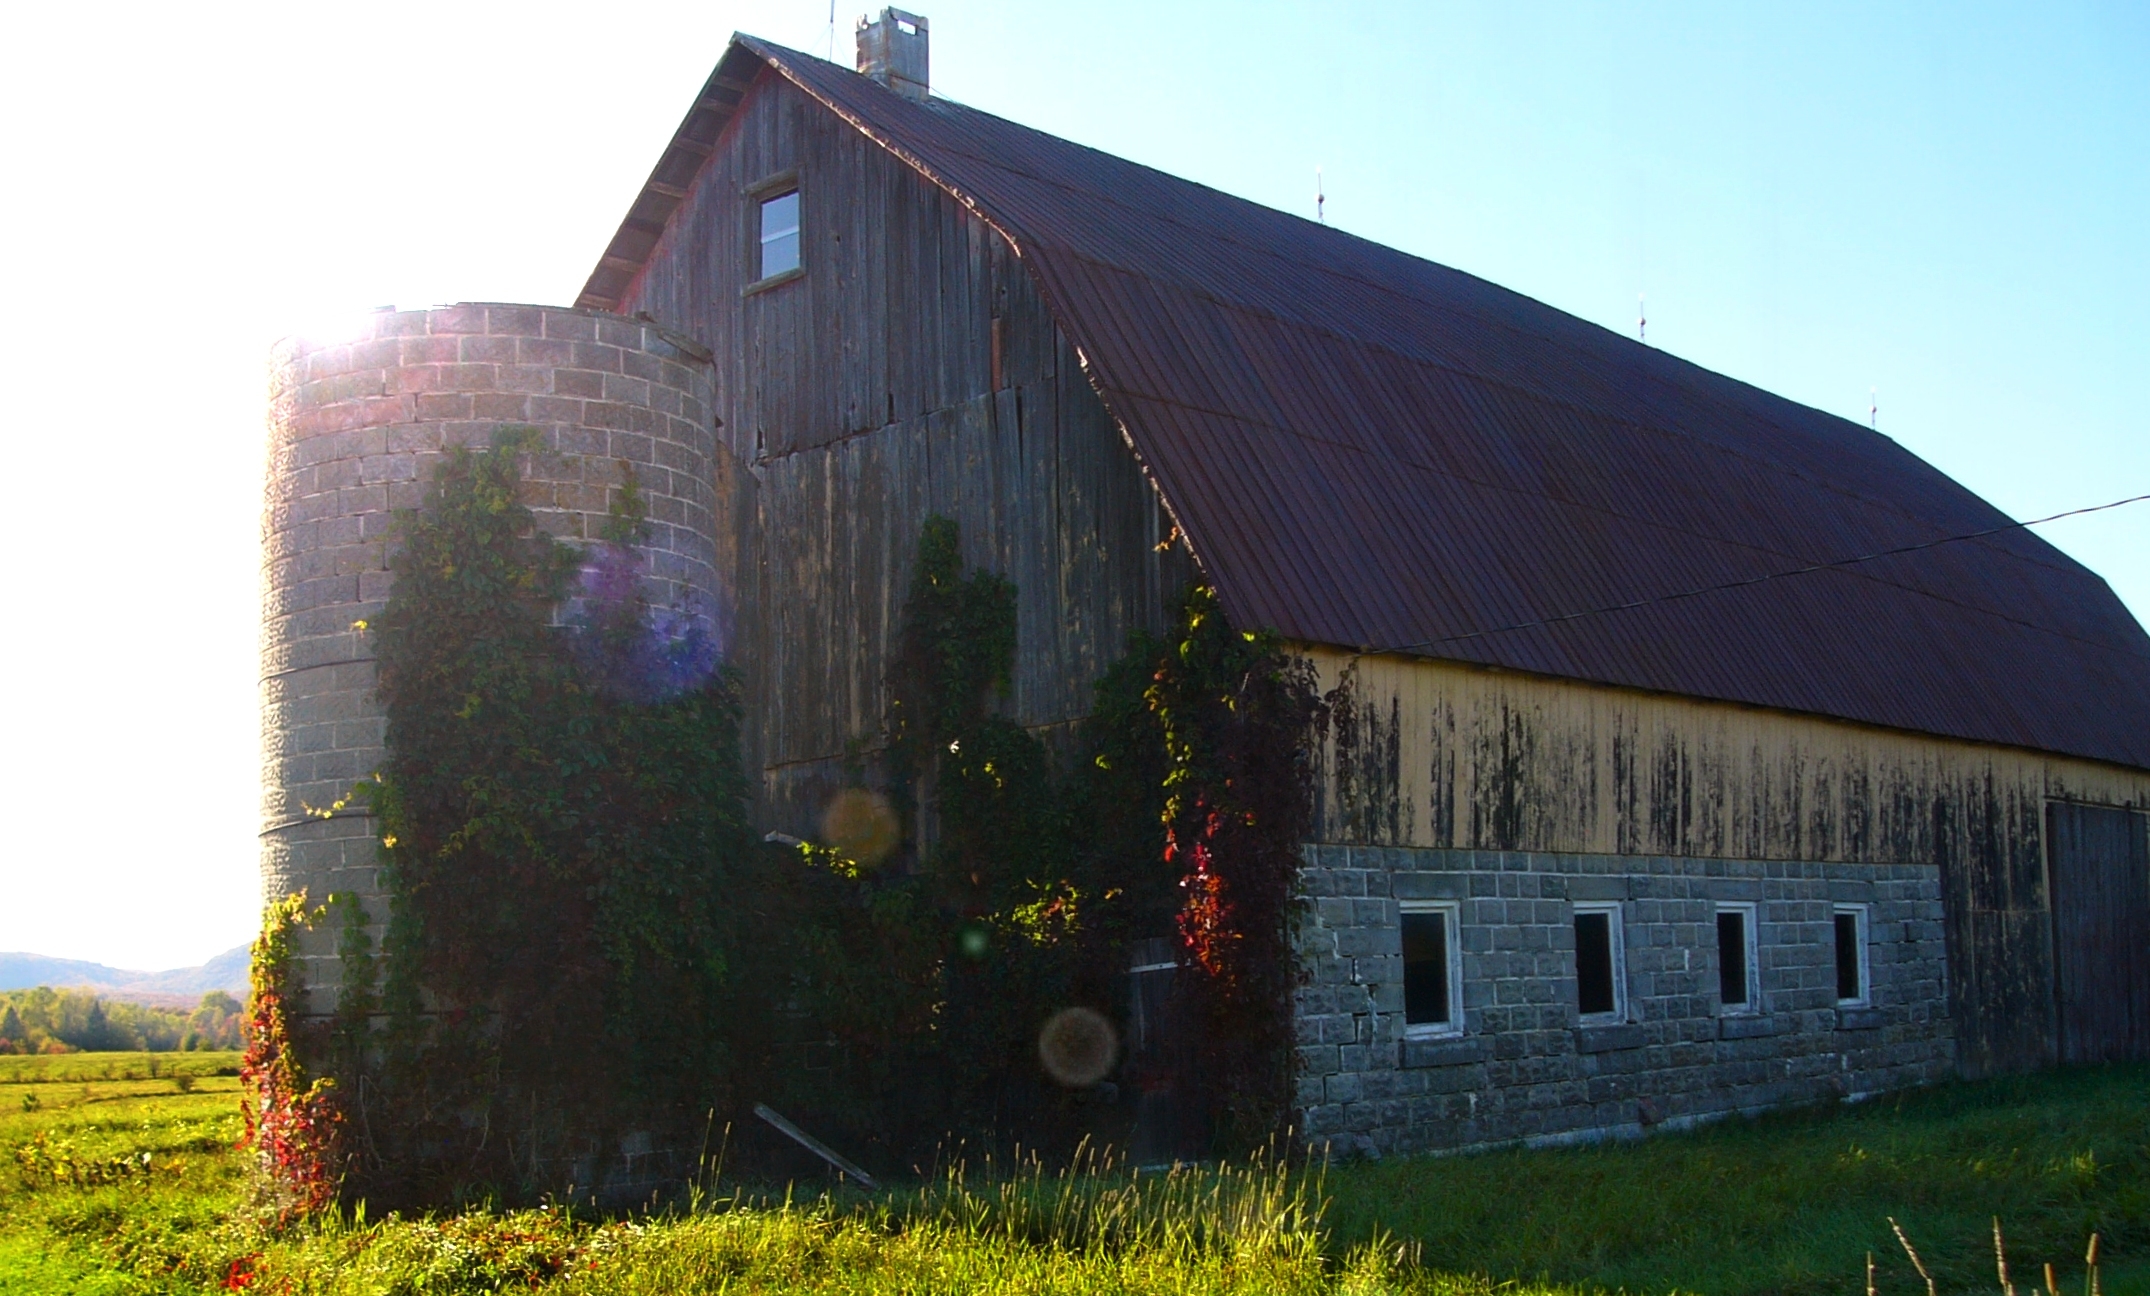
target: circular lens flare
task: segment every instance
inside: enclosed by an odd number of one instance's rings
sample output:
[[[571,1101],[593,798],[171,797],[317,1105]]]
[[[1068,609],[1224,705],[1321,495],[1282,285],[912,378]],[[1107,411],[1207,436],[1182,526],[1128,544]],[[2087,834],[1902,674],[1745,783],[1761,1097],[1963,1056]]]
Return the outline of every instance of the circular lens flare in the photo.
[[[1038,1052],[1042,1066],[1057,1083],[1070,1088],[1086,1088],[1096,1084],[1110,1073],[1117,1059],[1118,1040],[1111,1023],[1101,1014],[1089,1008],[1073,1007],[1059,1010],[1047,1020],[1039,1035]]]
[[[837,793],[825,809],[822,819],[822,839],[843,855],[866,868],[876,867],[892,854],[899,843],[899,826],[894,812],[880,793],[860,788],[850,788]]]

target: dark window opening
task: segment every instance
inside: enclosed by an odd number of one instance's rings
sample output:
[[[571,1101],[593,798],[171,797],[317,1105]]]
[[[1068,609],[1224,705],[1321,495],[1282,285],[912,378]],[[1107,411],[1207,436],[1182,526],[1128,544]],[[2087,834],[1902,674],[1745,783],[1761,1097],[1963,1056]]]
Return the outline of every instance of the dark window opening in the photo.
[[[1721,1004],[1744,1007],[1749,1001],[1749,982],[1746,914],[1737,910],[1717,913],[1717,935]]]
[[[778,274],[800,267],[800,212],[798,191],[793,191],[763,200],[760,205],[760,279]]]
[[[1448,914],[1438,911],[1401,914],[1404,977],[1405,1017],[1407,1025],[1451,1025],[1454,1019],[1451,995]]]
[[[1840,911],[1834,914],[1836,985],[1838,1000],[1852,1001],[1864,999],[1864,987],[1862,983],[1861,950],[1859,914],[1852,911]]]
[[[1612,915],[1606,912],[1583,912],[1574,915],[1578,1004],[1582,1015],[1607,1014],[1616,1011],[1612,924]]]

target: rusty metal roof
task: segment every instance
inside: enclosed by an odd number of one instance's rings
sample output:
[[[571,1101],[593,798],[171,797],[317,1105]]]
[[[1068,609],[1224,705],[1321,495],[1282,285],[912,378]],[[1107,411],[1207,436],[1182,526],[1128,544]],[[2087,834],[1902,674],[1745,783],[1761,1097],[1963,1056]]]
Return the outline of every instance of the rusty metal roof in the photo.
[[[766,63],[966,203],[1017,246],[1237,623],[1316,643],[1382,649],[1827,716],[2150,768],[2150,639],[2100,578],[2024,530],[1685,597],[1693,591],[2006,525],[2005,515],[1886,437],[1683,361],[1470,275],[944,100],[912,101],[831,63],[744,37],[736,38],[584,294],[587,305],[613,306],[754,74]],[[1626,603],[1638,607],[1544,622]]]

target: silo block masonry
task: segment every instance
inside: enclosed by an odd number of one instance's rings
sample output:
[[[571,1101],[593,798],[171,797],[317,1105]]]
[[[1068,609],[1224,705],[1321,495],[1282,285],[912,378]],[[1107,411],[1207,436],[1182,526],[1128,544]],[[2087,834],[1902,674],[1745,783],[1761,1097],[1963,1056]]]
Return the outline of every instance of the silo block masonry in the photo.
[[[698,616],[725,645],[733,611],[720,572],[718,477],[710,354],[689,339],[637,319],[575,309],[505,304],[462,304],[431,310],[377,312],[356,337],[328,342],[288,339],[272,351],[265,511],[261,698],[263,730],[261,866],[266,901],[303,890],[313,904],[349,892],[363,902],[377,943],[387,913],[374,826],[366,806],[348,796],[383,760],[384,716],[372,693],[375,666],[363,623],[385,605],[396,512],[418,508],[445,450],[486,446],[505,428],[532,428],[546,452],[530,456],[522,496],[545,530],[572,543],[597,538],[625,474],[631,471],[649,506],[647,569],[651,601]],[[308,1013],[333,1012],[338,981],[335,932],[302,934],[298,957]]]

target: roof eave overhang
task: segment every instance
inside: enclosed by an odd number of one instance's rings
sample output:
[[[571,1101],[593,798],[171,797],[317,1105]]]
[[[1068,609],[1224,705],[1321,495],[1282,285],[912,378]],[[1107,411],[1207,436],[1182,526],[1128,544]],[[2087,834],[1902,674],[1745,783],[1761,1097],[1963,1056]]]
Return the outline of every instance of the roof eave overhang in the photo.
[[[736,33],[656,164],[574,303],[584,309],[617,311],[724,132],[766,60]]]

